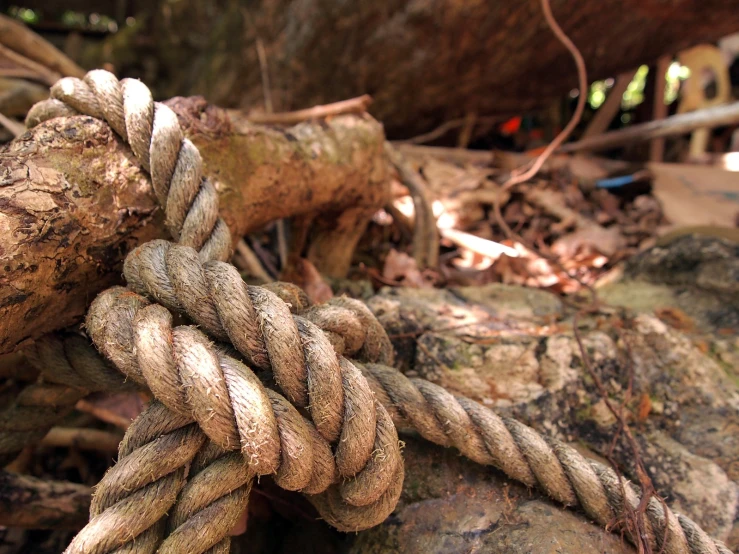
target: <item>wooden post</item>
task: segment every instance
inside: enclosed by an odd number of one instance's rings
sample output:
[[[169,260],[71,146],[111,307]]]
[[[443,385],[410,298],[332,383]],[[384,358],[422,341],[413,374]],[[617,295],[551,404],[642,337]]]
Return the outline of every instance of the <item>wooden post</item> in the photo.
[[[668,108],[665,102],[665,81],[666,73],[672,60],[671,56],[663,56],[658,59],[656,67],[655,85],[653,107],[653,121],[663,120],[667,115]],[[651,141],[650,146],[650,154],[649,159],[653,162],[662,162],[664,154],[665,142],[664,136]]]
[[[602,134],[607,130],[610,124],[620,108],[623,95],[636,73],[636,70],[632,70],[618,75],[613,86],[609,92],[606,100],[603,105],[599,108],[582,136],[582,139]]]

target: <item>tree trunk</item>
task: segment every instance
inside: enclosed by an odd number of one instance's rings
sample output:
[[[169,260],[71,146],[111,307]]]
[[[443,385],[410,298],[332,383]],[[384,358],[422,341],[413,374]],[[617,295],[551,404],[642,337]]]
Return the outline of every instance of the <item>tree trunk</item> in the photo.
[[[85,116],[54,119],[36,127],[0,151],[0,349],[0,353],[10,351],[27,339],[78,322],[97,292],[121,281],[123,256],[142,241],[168,237],[147,176],[141,170],[130,151],[105,123]],[[337,276],[348,269],[353,248],[373,213],[385,204],[389,194],[381,126],[369,116],[339,116],[325,122],[301,124],[286,130],[231,123],[224,111],[207,105],[202,99],[179,99],[170,101],[187,136],[199,147],[206,170],[221,195],[221,213],[233,231],[234,239],[273,220],[294,215],[315,214],[335,223],[321,225],[317,240],[325,247],[310,260],[321,270]]]
[[[445,122],[474,114],[479,117],[520,113],[548,105],[552,98],[577,86],[575,64],[544,22],[540,0],[498,1],[418,0],[283,0],[200,2],[153,2],[150,15],[140,30],[111,38],[103,50],[107,54],[86,63],[112,62],[121,74],[133,74],[156,86],[160,96],[201,94],[217,105],[259,110],[264,105],[263,74],[267,74],[275,112],[303,108],[369,93],[375,98],[371,113],[385,124],[389,138],[403,138],[426,132]],[[585,57],[591,80],[616,75],[697,43],[713,41],[739,29],[739,12],[732,0],[551,0],[553,13]],[[266,69],[261,69],[255,44],[262,42],[266,55]]]

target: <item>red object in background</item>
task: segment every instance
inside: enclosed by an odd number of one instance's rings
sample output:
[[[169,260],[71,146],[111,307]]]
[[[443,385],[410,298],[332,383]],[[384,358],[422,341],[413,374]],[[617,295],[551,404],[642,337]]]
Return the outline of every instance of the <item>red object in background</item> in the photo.
[[[510,136],[516,133],[520,128],[522,121],[522,116],[516,116],[501,124],[500,129],[501,134],[506,136]]]

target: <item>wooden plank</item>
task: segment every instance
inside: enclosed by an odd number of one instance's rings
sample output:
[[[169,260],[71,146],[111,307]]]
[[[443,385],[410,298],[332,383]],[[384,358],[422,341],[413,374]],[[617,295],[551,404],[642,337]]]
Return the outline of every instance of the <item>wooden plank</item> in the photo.
[[[735,227],[737,215],[739,211],[739,172],[727,171],[718,167],[684,164],[650,163],[646,165],[654,175],[653,194],[662,204],[665,214],[672,226],[690,226],[701,225]]]

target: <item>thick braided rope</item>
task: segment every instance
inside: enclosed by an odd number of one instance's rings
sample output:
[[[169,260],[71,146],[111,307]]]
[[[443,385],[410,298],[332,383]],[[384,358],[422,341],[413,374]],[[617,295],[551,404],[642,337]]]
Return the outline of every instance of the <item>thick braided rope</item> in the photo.
[[[467,398],[455,396],[439,386],[422,379],[410,379],[393,368],[376,364],[368,364],[360,367],[369,380],[378,399],[388,410],[399,429],[412,429],[431,442],[447,447],[455,447],[465,456],[478,463],[497,467],[511,478],[530,486],[537,486],[554,499],[567,506],[579,506],[590,517],[606,528],[610,528],[622,512],[626,502],[634,510],[639,504],[639,492],[629,483],[623,483],[612,469],[596,461],[587,459],[571,447],[559,441],[544,437],[529,427],[513,419],[500,417],[488,408]],[[726,545],[710,537],[688,517],[674,513],[653,497],[646,511],[648,536],[653,551],[669,554],[731,554]]]
[[[530,486],[537,485],[554,499],[568,506],[581,506],[586,514],[605,526],[612,524],[623,511],[625,501],[634,509],[638,504],[638,493],[629,485],[623,487],[612,470],[598,463],[588,461],[573,449],[556,441],[548,441],[528,427],[514,420],[500,418],[490,410],[466,398],[456,398],[442,388],[420,379],[409,380],[396,370],[380,365],[368,365],[365,372],[377,398],[389,408],[395,422],[400,427],[413,428],[430,441],[447,447],[454,446],[473,461],[498,467],[511,477]],[[666,536],[664,553],[724,553],[729,552],[721,543],[715,542],[688,518],[663,511],[661,503],[653,498],[647,510],[649,537],[656,551],[662,548],[662,537]],[[312,500],[321,511],[342,506],[341,498],[334,491]],[[345,517],[340,521],[328,521],[342,530],[363,528],[363,524]]]
[[[131,424],[119,448],[119,462],[103,478],[97,486],[91,505],[91,520],[75,537],[65,552],[98,554],[130,552],[143,553],[156,551],[166,531],[167,514],[184,486],[188,466],[206,441],[206,437],[190,418],[173,413],[156,400]]]
[[[230,343],[255,367],[272,371],[276,381],[291,402],[300,408],[307,408],[319,432],[329,442],[336,445],[336,464],[341,477],[349,478],[360,472],[370,459],[374,434],[370,429],[376,425],[371,397],[356,397],[356,392],[369,389],[360,373],[350,379],[343,379],[341,365],[349,362],[337,359],[331,344],[318,327],[302,316],[293,315],[284,301],[264,288],[248,286],[232,265],[217,261],[202,263],[194,249],[159,240],[150,242],[136,249],[126,258],[124,273],[130,288],[155,300],[162,305],[185,314],[213,338]],[[376,349],[384,359],[391,348],[383,330],[384,340],[365,341],[360,347],[367,349],[367,344],[374,342],[381,346]],[[315,316],[320,323],[328,319],[320,310],[307,310],[306,317]],[[374,319],[364,305],[363,317]],[[353,307],[352,302],[345,299],[343,309]],[[102,312],[99,317],[110,320],[110,312]],[[338,337],[341,329],[333,329],[332,334]],[[349,341],[344,340],[344,346],[355,347]]]
[[[252,373],[236,360],[215,350],[200,332],[190,327],[172,328],[170,312],[121,287],[102,293],[91,305],[87,322],[89,333],[102,352],[134,380],[144,380],[174,412],[192,410],[201,427],[217,445],[225,449],[241,448],[250,473],[276,473],[275,481],[284,488],[303,491],[310,494],[320,493],[340,477],[336,471],[330,447],[323,437],[280,395],[263,387]],[[384,520],[393,509],[399,496],[403,469],[395,428],[383,406],[377,406],[378,432],[372,435],[373,455],[363,471],[353,479],[343,481],[325,493],[357,505],[329,503],[319,506],[323,517],[348,529],[366,528]],[[122,481],[121,490],[134,491],[151,483],[142,476],[142,470],[133,471],[125,458],[108,473],[101,487],[114,479]],[[226,476],[215,470],[204,474],[202,488],[207,491],[219,486],[219,480],[234,483],[245,470],[231,463],[225,467],[239,474],[235,477]],[[197,544],[209,549],[215,531],[221,527],[202,533],[187,534],[197,543],[188,546],[187,551],[195,551]],[[92,540],[95,532],[85,532],[84,550],[75,541],[68,552],[102,552]],[[346,362],[341,367],[348,380],[359,381],[357,368]],[[159,342],[160,333],[151,328],[159,328],[172,349],[171,358]],[[166,364],[176,369],[175,374],[157,365],[163,356],[169,358]],[[99,316],[103,313],[115,315],[103,324]],[[215,358],[223,374],[213,373]],[[219,400],[239,397],[232,405]],[[230,500],[231,513],[240,507]],[[203,503],[203,495],[195,495],[194,499]],[[355,399],[354,395],[346,401],[351,407]],[[362,431],[368,435],[374,428],[366,428]],[[204,505],[197,513],[207,513]],[[207,506],[212,511],[224,508]],[[158,358],[153,364],[144,360]],[[185,466],[190,459],[178,461]],[[137,517],[134,513],[120,516]],[[277,468],[271,463],[277,458]]]
[[[119,82],[111,75],[97,70],[87,75],[84,80],[63,80],[54,87],[51,102],[41,105],[28,116],[29,127],[50,117],[75,113],[58,102],[63,101],[78,112],[105,119],[120,136],[128,142],[144,168],[151,172],[153,185],[159,199],[164,205],[168,224],[173,235],[183,244],[199,247],[204,241],[190,240],[190,236],[209,228],[214,219],[207,216],[217,214],[217,197],[212,187],[202,186],[197,196],[191,195],[187,202],[176,202],[183,198],[182,190],[193,190],[178,185],[177,170],[184,167],[182,173],[192,173],[192,167],[199,178],[201,163],[196,149],[188,142],[181,140],[181,132],[172,113],[157,104],[155,111],[149,90],[140,83],[132,81]],[[341,441],[337,447],[339,473],[344,477],[356,474],[362,467],[369,467],[370,450],[361,447],[373,444],[371,439],[354,439],[345,448]],[[179,148],[176,167],[172,171],[172,183],[167,183],[167,169],[173,165],[161,164],[160,157],[174,159],[172,152]],[[204,260],[221,257],[212,255],[213,248],[207,244],[219,241],[208,241],[198,255]],[[318,400],[312,414],[323,418],[327,415],[319,410],[331,402]],[[360,407],[363,412],[372,416],[373,404],[371,400]],[[190,201],[188,217],[177,218]],[[197,209],[202,205],[214,207],[211,211]],[[158,148],[157,136],[166,147]],[[328,425],[322,425],[321,432],[327,433]],[[159,163],[164,169],[158,172],[155,163]],[[302,399],[304,405],[309,397],[306,393]],[[310,399],[312,404],[317,396],[312,395]],[[169,140],[169,135],[175,135],[175,140]],[[200,179],[185,179],[191,183]],[[169,188],[165,196],[164,190],[168,184]],[[334,371],[334,383],[338,373]],[[346,425],[355,429],[357,425]]]
[[[132,384],[126,382],[119,372],[90,349],[88,341],[79,335],[59,335],[46,336],[36,341],[32,348],[27,351],[27,357],[30,364],[39,370],[40,378],[38,382],[28,386],[21,391],[12,405],[0,413],[0,461],[3,465],[13,460],[25,446],[36,442],[45,436],[52,427],[73,409],[77,401],[93,392],[131,389]]]
[[[164,207],[166,227],[178,243],[196,248],[204,260],[227,260],[231,251],[231,239],[227,225],[219,216],[219,201],[217,192],[211,182],[202,176],[202,160],[198,150],[183,134],[175,113],[165,105],[154,101],[148,88],[137,79],[118,80],[113,74],[103,70],[95,70],[87,73],[83,79],[65,77],[51,87],[51,99],[35,104],[28,113],[26,124],[30,128],[55,117],[83,114],[104,120],[129,145],[142,167],[150,174],[153,189],[159,202]]]
[[[214,188],[201,177],[202,163],[197,148],[184,138],[174,113],[161,104],[155,104],[147,87],[138,81],[126,79],[120,82],[110,73],[98,70],[88,73],[83,80],[65,77],[52,87],[52,100],[58,101],[40,105],[29,113],[28,124],[32,125],[54,115],[54,108],[61,102],[81,113],[106,120],[110,125],[130,146],[143,167],[150,172],[155,193],[164,207],[168,226],[172,234],[184,248],[183,252],[204,260],[224,258],[230,248],[213,249],[210,244],[230,244],[230,240],[210,240],[221,235],[228,237],[227,227],[217,218],[218,198]],[[318,356],[313,362],[303,359],[299,336],[292,323],[283,329],[276,325],[270,326],[271,314],[261,312],[261,324],[275,336],[285,340],[284,347],[277,347],[277,340],[267,344],[253,333],[242,336],[242,342],[234,345],[256,366],[262,368],[271,366],[279,383],[290,400],[300,407],[307,407],[310,395],[310,413],[321,434],[332,443],[338,441],[337,466],[342,477],[352,477],[368,462],[373,441],[350,431],[352,426],[343,409],[342,381],[337,362],[330,357]],[[278,306],[266,292],[254,290],[252,295],[264,297],[276,311],[275,318],[284,324],[284,306]],[[222,271],[218,274],[228,279],[239,275],[231,265],[221,264],[225,268],[232,268],[231,274]],[[156,272],[157,267],[134,264],[144,274]],[[372,402],[367,402],[362,408],[368,413],[373,411]],[[187,289],[192,293],[186,297],[193,298],[203,291]],[[313,371],[310,379],[306,373],[305,364]],[[191,305],[190,313],[198,313],[198,306]],[[158,246],[170,244],[164,241],[156,241]],[[241,307],[248,305],[248,299],[239,303]],[[70,111],[65,108],[59,111],[67,115]],[[240,318],[252,316],[254,310]],[[222,332],[217,338],[227,339]],[[199,254],[194,250],[203,245]],[[135,251],[129,259],[137,258]],[[230,286],[229,291],[239,291]],[[192,318],[199,323],[201,318]],[[297,322],[304,328],[304,322]]]
[[[198,452],[191,465],[188,480],[179,495],[176,503],[170,511],[167,523],[167,537],[159,547],[158,552],[177,554],[184,552],[191,552],[197,554],[204,552],[211,554],[219,553],[228,554],[231,540],[229,533],[234,527],[247,507],[248,498],[253,482],[253,473],[238,453],[225,453],[213,443],[209,443]]]

